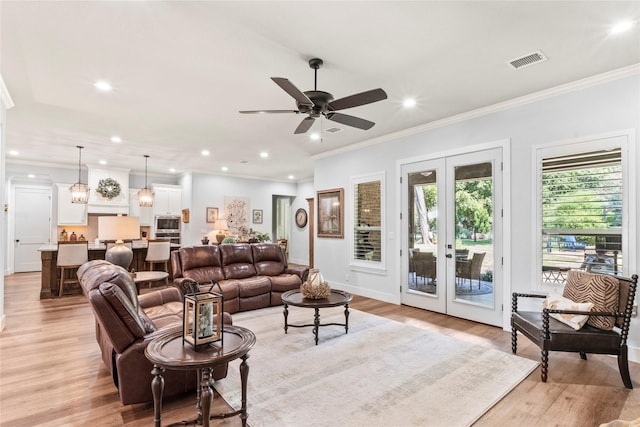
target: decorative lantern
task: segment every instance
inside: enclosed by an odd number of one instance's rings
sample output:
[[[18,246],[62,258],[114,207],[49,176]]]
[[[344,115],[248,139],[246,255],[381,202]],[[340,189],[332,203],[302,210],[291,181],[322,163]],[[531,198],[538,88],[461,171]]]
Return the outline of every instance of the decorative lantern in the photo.
[[[213,280],[210,282],[189,282],[188,286],[191,292],[185,294],[183,301],[183,342],[187,342],[193,346],[196,350],[201,346],[220,341],[221,345],[223,341],[223,323],[224,299],[220,285],[217,281]],[[198,291],[198,284],[211,283],[211,287],[206,291],[202,292]],[[220,292],[212,292],[213,286],[217,286]]]

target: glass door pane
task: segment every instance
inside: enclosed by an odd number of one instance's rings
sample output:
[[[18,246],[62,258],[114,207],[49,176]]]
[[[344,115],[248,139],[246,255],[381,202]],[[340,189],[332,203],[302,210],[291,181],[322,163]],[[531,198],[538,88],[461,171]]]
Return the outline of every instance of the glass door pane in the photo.
[[[412,290],[437,296],[438,285],[437,276],[437,262],[438,221],[437,208],[438,197],[437,184],[437,170],[427,170],[408,174],[409,215],[408,225],[409,245],[408,251],[409,267],[408,287]]]
[[[493,305],[493,252],[493,164],[489,162],[467,165],[455,166],[455,184],[454,188],[455,216],[455,296],[457,300],[471,301],[475,303],[486,305]]]

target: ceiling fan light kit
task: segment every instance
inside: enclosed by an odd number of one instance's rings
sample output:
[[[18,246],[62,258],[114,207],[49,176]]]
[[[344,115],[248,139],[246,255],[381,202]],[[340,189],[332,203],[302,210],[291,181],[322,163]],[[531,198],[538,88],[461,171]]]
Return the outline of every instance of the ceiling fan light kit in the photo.
[[[297,110],[245,110],[239,112],[245,114],[268,113],[284,113],[307,114],[307,117],[303,119],[295,130],[293,134],[304,134],[312,127],[316,119],[323,117],[342,124],[364,130],[370,129],[376,124],[368,120],[335,111],[357,107],[387,99],[387,95],[383,89],[379,88],[359,93],[335,100],[331,93],[317,90],[317,71],[324,64],[321,58],[313,58],[308,61],[310,68],[314,69],[314,90],[302,92],[292,83],[288,79],[279,77],[270,78],[296,101]]]

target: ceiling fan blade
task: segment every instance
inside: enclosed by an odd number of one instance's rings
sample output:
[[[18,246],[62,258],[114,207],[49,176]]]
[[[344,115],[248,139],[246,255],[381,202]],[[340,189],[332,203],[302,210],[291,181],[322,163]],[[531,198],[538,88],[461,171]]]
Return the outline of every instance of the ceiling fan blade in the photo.
[[[306,117],[308,118],[303,119],[299,125],[294,132],[294,134],[301,134],[305,133],[310,129],[313,124],[315,120],[313,117]]]
[[[387,99],[387,95],[383,89],[379,88],[338,99],[329,103],[329,108],[332,110],[341,110],[359,106]]]
[[[310,107],[314,105],[312,101],[301,91],[286,78],[272,77],[271,79],[286,92],[296,100],[299,104],[303,105],[307,105]]]
[[[246,114],[264,114],[269,113],[267,114],[282,113],[293,113],[297,114],[301,113],[297,110],[241,110],[243,111],[239,111],[239,113]]]
[[[369,129],[375,125],[375,123],[364,119],[353,116],[340,113],[327,113],[326,116],[329,120],[335,121],[342,124],[361,129],[365,130]]]

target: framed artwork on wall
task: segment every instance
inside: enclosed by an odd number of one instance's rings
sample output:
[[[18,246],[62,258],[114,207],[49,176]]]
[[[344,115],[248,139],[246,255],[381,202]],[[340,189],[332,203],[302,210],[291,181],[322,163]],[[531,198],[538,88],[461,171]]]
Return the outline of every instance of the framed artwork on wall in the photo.
[[[324,190],[317,192],[317,206],[318,222],[317,237],[330,238],[344,238],[344,191],[342,187],[338,189]]]
[[[208,207],[206,209],[206,222],[209,223],[214,223],[218,218],[218,208]]]
[[[255,209],[252,212],[253,219],[253,223],[256,224],[262,224],[263,222],[263,210],[259,210]]]
[[[190,221],[190,210],[188,209],[182,209],[182,222],[185,223],[189,223]]]

